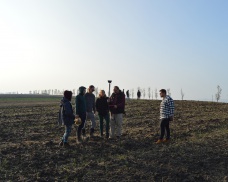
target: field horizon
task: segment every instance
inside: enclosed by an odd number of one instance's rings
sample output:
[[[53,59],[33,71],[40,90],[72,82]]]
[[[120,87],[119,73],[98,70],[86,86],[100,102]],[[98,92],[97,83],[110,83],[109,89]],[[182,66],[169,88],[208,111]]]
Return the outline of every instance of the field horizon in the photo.
[[[1,93],[0,98],[0,180],[3,181],[168,181],[221,181],[228,182],[228,145],[227,141],[228,137],[228,104],[218,102],[175,100],[175,118],[171,125],[171,142],[166,144],[157,145],[155,142],[159,135],[159,108],[160,100],[135,100],[137,99],[126,100],[126,112],[123,123],[123,134],[120,140],[105,140],[99,136],[99,125],[97,115],[96,117],[97,127],[95,133],[95,137],[92,139],[88,137],[79,145],[76,141],[76,130],[77,126],[74,127],[69,140],[71,147],[68,149],[57,146],[64,131],[64,127],[57,125],[57,114],[59,107],[59,103],[62,96],[41,95],[37,97],[27,94],[20,97],[11,97]],[[89,129],[90,122],[87,123],[87,137]],[[74,98],[71,102],[75,108]]]
[[[12,98],[61,98],[64,96],[60,95],[38,94],[22,94],[24,93],[20,94],[4,94],[0,93],[0,100],[6,98],[4,99],[9,98],[7,99]],[[227,103],[228,101],[228,99],[220,99],[218,102],[214,100],[215,101],[213,101],[209,99],[204,98],[200,99],[183,99],[183,101],[195,101],[198,102],[198,101],[203,102],[210,102],[223,103]],[[161,99],[159,96],[158,99],[146,98],[141,97],[140,101],[141,100],[161,100]],[[178,99],[172,98],[176,101],[182,101],[181,99]],[[130,100],[137,100],[137,98],[130,98]],[[75,98],[75,95],[73,95],[73,98]]]

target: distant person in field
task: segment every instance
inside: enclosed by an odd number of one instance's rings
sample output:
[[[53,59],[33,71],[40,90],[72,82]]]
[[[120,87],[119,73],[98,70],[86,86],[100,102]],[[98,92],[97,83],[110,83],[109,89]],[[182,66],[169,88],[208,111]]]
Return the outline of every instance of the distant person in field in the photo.
[[[92,93],[95,91],[95,87],[92,85],[90,85],[86,94],[85,93],[86,107],[86,120],[91,120],[91,123],[90,136],[93,137],[96,125],[95,118],[96,109],[95,102],[95,95]],[[85,131],[86,122],[85,125],[83,129]]]
[[[137,92],[137,99],[140,99],[141,95],[141,93],[139,89]]]
[[[127,99],[129,99],[129,90],[127,90],[126,93]]]
[[[67,90],[65,91],[64,92],[64,96],[61,101],[61,121],[62,119],[64,126],[65,124],[65,132],[60,143],[58,144],[61,146],[68,147],[70,146],[68,142],[68,138],[70,134],[72,129],[72,125],[74,124],[75,114],[74,116],[71,102],[72,96],[72,92]]]
[[[82,86],[80,87],[79,88],[79,93],[76,97],[75,99],[76,109],[76,118],[80,118],[81,119],[81,123],[78,127],[77,132],[77,138],[78,142],[81,142],[82,140],[81,136],[82,132],[83,127],[84,128],[86,117],[86,103],[85,98],[84,96],[86,92],[86,88]]]
[[[156,143],[158,144],[164,142],[168,142],[170,139],[170,130],[169,125],[170,121],[173,121],[174,115],[174,102],[172,98],[168,95],[166,95],[166,91],[165,89],[161,89],[160,92],[160,96],[162,97],[162,101],[160,105],[160,137],[157,141]],[[165,133],[166,131],[166,138],[164,139],[163,140]]]
[[[103,136],[103,121],[105,118],[106,124],[105,123],[106,128],[105,126],[106,136],[105,136],[108,140],[109,136],[109,130],[110,116],[109,112],[108,99],[109,99],[106,95],[104,90],[100,90],[99,95],[99,96],[96,101],[96,110],[98,113],[100,124],[100,134],[102,138]]]
[[[124,93],[120,90],[118,86],[115,86],[113,90],[113,92],[109,100],[109,106],[111,113],[110,131],[110,137],[111,139],[115,138],[115,136],[119,139],[122,134],[122,130],[123,114],[125,110],[125,97]]]

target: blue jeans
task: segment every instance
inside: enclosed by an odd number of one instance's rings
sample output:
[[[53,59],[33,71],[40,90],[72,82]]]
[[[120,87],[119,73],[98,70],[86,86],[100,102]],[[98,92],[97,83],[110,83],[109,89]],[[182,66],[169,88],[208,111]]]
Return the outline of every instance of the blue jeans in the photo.
[[[65,132],[63,136],[62,140],[64,143],[67,142],[67,141],[72,129],[72,125],[65,125]]]
[[[94,128],[95,130],[96,124],[95,117],[93,112],[86,112],[86,117],[83,129],[87,128],[86,127],[86,122],[87,120],[91,120],[91,128]]]

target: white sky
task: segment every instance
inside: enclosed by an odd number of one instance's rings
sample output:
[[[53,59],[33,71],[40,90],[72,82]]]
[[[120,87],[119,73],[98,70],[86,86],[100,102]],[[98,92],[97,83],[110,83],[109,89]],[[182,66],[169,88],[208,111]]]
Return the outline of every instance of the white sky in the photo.
[[[135,97],[137,87],[146,88],[150,87],[153,89],[170,88],[174,99],[181,99],[181,87],[185,93],[185,99],[211,99],[216,92],[216,88],[219,84],[222,89],[222,99],[228,99],[227,73],[228,61],[228,38],[227,34],[228,30],[228,1],[182,1],[178,0],[174,1],[150,1],[146,0],[140,1],[133,0],[119,1],[91,0],[85,1],[61,0],[0,0],[0,93],[11,92],[27,93],[31,90],[58,89],[67,89],[71,90],[80,86],[88,86],[92,84],[99,88],[108,89],[107,79],[113,80],[112,86],[117,85],[122,89],[135,89]]]

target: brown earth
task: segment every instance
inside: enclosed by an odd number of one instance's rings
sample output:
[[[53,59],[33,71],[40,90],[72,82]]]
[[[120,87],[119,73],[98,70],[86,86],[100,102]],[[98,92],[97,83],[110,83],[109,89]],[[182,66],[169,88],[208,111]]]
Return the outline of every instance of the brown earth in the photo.
[[[89,139],[80,144],[76,144],[76,126],[74,126],[72,133],[69,139],[71,146],[69,149],[59,147],[58,144],[64,132],[64,127],[56,125],[59,97],[51,100],[39,99],[32,102],[25,99],[17,102],[13,100],[3,101],[0,100],[0,181],[111,181],[115,182],[120,181],[212,181],[228,181],[228,175],[228,104],[222,103],[203,102],[195,101],[175,101],[175,119],[171,124],[171,142],[159,145],[154,143],[158,137],[159,127],[159,107],[160,101],[136,100],[127,101],[126,106],[126,113],[123,124],[123,135],[120,141],[115,140],[113,141],[103,139],[99,137],[98,120],[96,133],[94,139]],[[88,133],[90,122],[88,122],[87,134]]]

